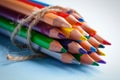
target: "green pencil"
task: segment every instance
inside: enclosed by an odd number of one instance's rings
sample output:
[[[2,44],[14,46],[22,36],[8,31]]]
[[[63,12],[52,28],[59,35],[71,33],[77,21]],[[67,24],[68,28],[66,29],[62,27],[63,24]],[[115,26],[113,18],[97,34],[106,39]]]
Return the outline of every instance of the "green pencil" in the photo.
[[[59,52],[67,52],[66,49],[63,48],[61,44],[57,41],[53,39],[41,34],[34,31],[32,31],[31,34],[31,41],[35,43],[44,48],[48,49],[52,51]],[[5,29],[11,32],[13,32],[13,31],[17,25],[18,24],[14,22],[14,23],[10,22],[12,21],[1,16],[0,17],[0,27]],[[18,35],[22,37],[27,38],[27,28],[23,27],[22,27],[20,31],[19,30]]]

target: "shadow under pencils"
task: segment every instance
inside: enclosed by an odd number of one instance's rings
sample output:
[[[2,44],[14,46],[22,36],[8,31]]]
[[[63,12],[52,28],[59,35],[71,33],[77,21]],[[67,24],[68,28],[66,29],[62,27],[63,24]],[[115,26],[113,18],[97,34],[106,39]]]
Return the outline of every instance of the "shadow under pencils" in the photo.
[[[94,67],[81,64],[80,65],[68,64],[63,63],[53,58],[48,56],[49,57],[43,58],[39,58],[28,60],[26,61],[33,62],[38,65],[54,69],[55,68],[66,71],[72,73],[82,73],[88,75],[92,75],[92,73],[96,73],[99,71]],[[0,35],[0,40],[1,38],[0,42],[0,46],[4,47],[8,52],[15,52],[20,51],[22,50],[16,47],[11,43],[10,38],[7,37],[1,34]],[[11,64],[18,62],[16,61],[11,62],[13,61],[8,62],[10,61],[7,62],[9,63],[5,63],[1,66],[6,66],[13,65]],[[28,51],[28,52],[24,54],[26,55],[27,54],[28,56],[29,52],[31,53],[31,51]],[[20,62],[24,62],[22,61],[17,61]],[[6,52],[4,55],[7,54]],[[2,55],[1,52],[0,55]],[[5,58],[7,57],[5,56],[4,56]],[[5,59],[1,60],[4,61],[4,60]],[[18,55],[20,55],[19,53]],[[23,56],[23,53],[22,54]]]

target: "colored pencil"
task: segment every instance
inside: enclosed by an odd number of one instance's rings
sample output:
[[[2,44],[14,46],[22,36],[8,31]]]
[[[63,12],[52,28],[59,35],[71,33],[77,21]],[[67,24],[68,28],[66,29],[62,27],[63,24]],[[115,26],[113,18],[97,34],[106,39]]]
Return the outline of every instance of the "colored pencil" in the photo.
[[[21,0],[22,1],[29,4],[36,6],[40,8],[42,8],[46,5],[41,5],[42,2],[35,1]],[[91,43],[92,43],[93,46],[97,48],[97,47],[102,48],[103,48],[105,47],[96,40],[92,38],[91,39],[90,36],[88,41]],[[96,34],[96,31],[92,30],[91,29],[87,24],[83,24],[85,25],[82,24],[82,27],[85,31],[88,29],[87,33],[88,32],[89,33],[94,32],[95,32],[94,35]],[[81,31],[79,27],[81,26],[78,27],[78,25],[72,27],[76,27],[80,32],[84,33],[82,30]],[[68,16],[67,14],[61,13],[60,15],[63,17],[65,17],[65,15]],[[82,22],[84,21],[80,19]],[[92,41],[90,40],[92,39]],[[32,4],[32,2],[33,2],[33,3]],[[45,4],[45,3],[44,2],[44,4]],[[39,5],[38,6],[38,4],[39,4]],[[54,11],[54,13],[55,13],[55,12]],[[73,20],[73,22],[74,22],[74,21]],[[93,34],[94,33],[92,33],[92,34]],[[107,44],[107,41],[106,42]],[[94,42],[94,43],[93,44],[93,42]]]
[[[29,16],[30,15],[34,12],[40,10],[39,8],[35,7],[20,1],[16,0],[12,1],[14,0],[2,0],[0,3],[0,5],[8,8],[16,11],[24,14]],[[44,21],[44,22],[53,26],[60,27],[72,27],[65,19],[52,13],[46,13],[40,20]]]
[[[63,48],[61,44],[57,41],[51,38],[45,36],[37,32],[33,31],[31,33],[32,39],[31,37],[31,41],[37,44],[42,47],[43,47],[52,51],[62,52],[66,52],[66,49]],[[0,17],[0,27],[12,32],[13,32],[13,31],[15,28],[17,24],[18,23],[11,24],[11,20],[5,19],[4,17]],[[27,34],[27,29],[23,27],[22,27],[19,33],[18,34],[23,37],[26,38],[27,36],[26,32]]]
[[[65,34],[67,38],[78,41],[84,41],[88,39],[82,35],[77,29],[73,28],[60,28],[64,34]]]
[[[72,25],[78,25],[79,23],[79,22],[75,17],[71,15],[61,11],[62,12],[50,11],[52,13],[60,16],[64,18]],[[39,5],[30,1],[26,0],[19,0],[23,2],[31,5],[39,8],[44,8],[46,6]]]
[[[74,13],[74,11],[67,11],[66,13],[70,14],[76,18],[77,18],[77,19],[80,23],[82,28],[87,32],[88,32],[90,36],[92,36],[102,43],[103,44],[107,45],[111,45],[111,43],[105,40],[100,36],[97,34],[96,35],[96,31],[87,25],[85,21],[81,15],[76,15],[78,14]],[[28,1],[30,0],[22,0],[22,1],[30,3],[28,4],[36,5],[42,8],[42,7],[49,6],[51,5],[38,1],[32,0]]]
[[[72,28],[71,29],[69,28],[61,28],[62,31],[64,31],[62,32],[66,34],[67,38],[71,38],[70,39],[79,41],[80,39],[80,41],[85,40],[87,39],[81,34],[81,33],[76,30]],[[64,18],[70,23],[73,24],[79,24],[79,23],[73,16],[69,15],[68,15],[65,13],[61,12],[49,11]],[[19,0],[23,2],[31,5],[39,8],[44,8],[42,6],[36,5],[36,4],[31,2],[27,0]],[[76,35],[75,36],[75,34],[76,34]]]
[[[69,28],[61,28],[61,29],[63,32],[62,32],[58,29],[46,24],[42,22],[40,23],[39,23],[34,27],[33,28],[33,29],[42,33],[50,37],[56,38],[60,38],[65,39],[66,37],[74,40],[87,40],[79,31]],[[2,7],[4,9],[0,14],[1,15],[8,18],[13,20],[13,19],[18,22],[19,22],[19,20],[23,18],[25,15],[19,13],[9,9]],[[64,31],[65,35],[63,35],[63,33]],[[26,26],[28,26],[27,23]]]
[[[93,35],[97,34],[95,33],[97,32],[84,22],[83,18],[78,18],[79,21],[83,21],[79,23],[82,28],[88,33],[93,36]],[[43,6],[47,6],[45,5],[47,3],[43,3],[39,1],[30,0],[32,1],[31,2],[43,5]],[[78,15],[75,16],[74,11],[70,10],[72,11],[66,10],[65,12],[74,16],[76,17]],[[28,0],[21,0],[25,2],[26,1],[27,3]],[[48,6],[50,5],[46,5]],[[30,2],[30,1],[29,1],[29,2]]]
[[[106,64],[106,62],[100,58],[98,54],[94,52],[88,51],[89,56],[97,62],[99,63]]]
[[[89,36],[90,37],[86,37],[88,38],[88,42],[96,48],[105,48],[105,46],[103,45],[94,38]]]
[[[87,64],[97,66],[99,66],[99,64],[92,59],[88,54],[73,54],[74,57],[83,64]]]
[[[63,32],[56,28],[44,23],[45,22],[41,22],[39,23],[33,27],[33,30],[37,31],[47,36],[54,38],[61,39],[65,39],[66,37]],[[4,7],[0,6],[1,7],[0,12],[1,12],[0,15],[12,20],[14,21],[12,22],[18,22],[18,24],[20,20],[25,17],[25,15],[17,12]],[[28,26],[28,24],[25,25]]]
[[[88,51],[91,51],[96,52],[97,51],[95,47],[94,47],[87,41],[80,41],[82,42],[78,42],[82,47]]]
[[[97,49],[97,54],[101,56],[106,56],[106,54],[102,51],[99,49]]]
[[[76,42],[68,39],[61,39],[63,40],[59,40],[59,41],[66,50],[73,54],[87,54],[87,51],[79,45],[80,44]]]
[[[80,62],[79,62],[69,53],[59,53],[51,51],[40,46],[32,42],[32,44],[33,48],[40,52],[41,52],[50,56],[58,60],[64,62],[62,63],[76,64],[80,64]],[[0,28],[0,33],[1,33],[9,37],[11,36],[11,32],[4,29]],[[22,37],[17,35],[16,37],[16,41],[17,40],[25,44],[27,44],[27,40],[26,39]]]
[[[93,36],[93,37],[101,43],[105,45],[111,45],[111,43],[104,39],[100,36],[97,34]]]
[[[80,26],[76,25],[73,25],[77,27],[75,28],[80,31],[78,32],[81,32],[87,39],[90,44],[97,48],[103,48],[106,47],[94,38],[95,37],[89,36],[89,34],[84,31]]]

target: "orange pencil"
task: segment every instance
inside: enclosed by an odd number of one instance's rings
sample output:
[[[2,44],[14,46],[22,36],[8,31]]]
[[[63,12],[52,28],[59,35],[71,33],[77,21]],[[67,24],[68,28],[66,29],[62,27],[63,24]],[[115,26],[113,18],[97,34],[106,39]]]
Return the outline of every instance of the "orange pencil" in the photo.
[[[40,10],[39,8],[35,7],[20,1],[16,0],[12,1],[14,0],[2,0],[0,3],[0,5],[11,9],[24,14],[26,15],[30,15],[34,12]],[[53,26],[62,27],[72,27],[71,24],[70,24],[63,18],[52,13],[46,13],[43,17],[42,19],[41,17],[41,20]]]

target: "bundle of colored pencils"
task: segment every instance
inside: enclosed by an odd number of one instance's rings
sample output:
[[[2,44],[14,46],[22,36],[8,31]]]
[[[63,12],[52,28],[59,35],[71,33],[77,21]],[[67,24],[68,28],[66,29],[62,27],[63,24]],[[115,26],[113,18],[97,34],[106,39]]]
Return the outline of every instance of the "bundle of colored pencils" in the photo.
[[[88,25],[87,24],[81,16],[82,15],[77,14],[74,10],[65,8],[61,11],[58,12],[53,10],[49,11],[43,15],[43,16],[40,22],[33,27],[31,33],[31,39],[33,48],[48,55],[65,63],[78,64],[83,63],[81,64],[86,64],[98,66],[99,64],[97,63],[101,63],[105,64],[106,63],[102,58],[101,60],[100,56],[105,56],[105,54],[99,49],[97,48],[104,48],[104,45],[111,45],[111,43],[110,43],[97,34],[97,32]],[[0,33],[1,33],[10,37],[12,33],[16,27],[19,23],[21,19],[25,18],[26,16],[30,16],[34,11],[37,7],[38,10],[51,5],[45,3],[32,0],[2,0],[0,3],[0,8],[1,6],[0,13]],[[14,38],[19,41],[23,43],[27,44],[27,40],[26,39],[28,35],[27,36],[27,31],[30,23],[26,23],[21,29],[18,33],[18,35]]]

